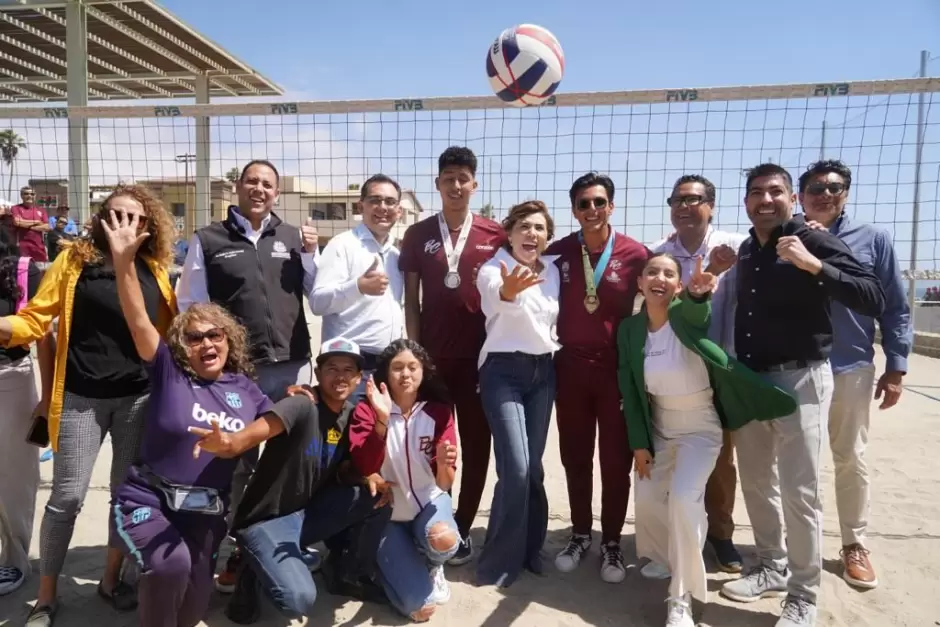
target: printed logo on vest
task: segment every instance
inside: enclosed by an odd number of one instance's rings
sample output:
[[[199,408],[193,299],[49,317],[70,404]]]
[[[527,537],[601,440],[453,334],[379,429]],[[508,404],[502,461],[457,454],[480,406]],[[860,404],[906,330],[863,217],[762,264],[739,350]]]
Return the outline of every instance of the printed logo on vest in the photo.
[[[241,419],[230,417],[224,412],[218,413],[205,411],[198,402],[194,404],[192,412],[192,418],[198,422],[207,423],[218,422],[221,430],[232,432],[237,432],[245,429],[245,424]]]
[[[290,254],[286,246],[283,242],[279,241],[275,241],[273,244],[271,256],[274,258],[290,259]]]
[[[433,255],[437,253],[442,247],[442,243],[434,239],[430,239],[424,243],[424,250],[426,254]]]
[[[242,401],[239,394],[236,392],[226,392],[226,403],[234,409],[240,409],[242,406]]]

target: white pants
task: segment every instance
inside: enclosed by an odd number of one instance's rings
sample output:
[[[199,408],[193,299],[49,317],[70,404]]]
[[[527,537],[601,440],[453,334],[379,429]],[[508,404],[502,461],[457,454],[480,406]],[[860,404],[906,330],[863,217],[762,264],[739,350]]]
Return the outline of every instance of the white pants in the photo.
[[[868,468],[864,458],[864,453],[867,447],[871,405],[875,375],[875,365],[871,365],[834,376],[834,388],[829,417],[828,430],[834,465],[836,499],[843,545],[864,544],[864,535],[867,527],[870,508],[870,482]]]
[[[0,567],[11,566],[19,569],[27,576],[30,571],[28,553],[32,537],[36,495],[39,484],[39,448],[26,442],[26,437],[32,423],[31,415],[38,401],[32,358],[28,356],[10,365],[0,368]]]
[[[814,362],[806,368],[762,373],[767,380],[792,394],[798,403],[797,411],[789,416],[767,421],[753,421],[740,428],[734,435],[742,493],[751,523],[758,556],[763,565],[781,572],[789,567],[791,574],[788,585],[789,593],[815,603],[821,582],[823,512],[819,479],[819,467],[822,449],[825,445],[826,427],[833,390],[833,379],[829,361]]]
[[[677,598],[689,593],[705,601],[707,593],[706,574],[702,553],[707,530],[707,520],[704,502],[704,491],[722,446],[722,427],[712,402],[712,389],[681,396],[652,396],[654,462],[649,479],[635,479],[636,540],[638,555],[669,567],[672,577],[669,588],[669,598]]]

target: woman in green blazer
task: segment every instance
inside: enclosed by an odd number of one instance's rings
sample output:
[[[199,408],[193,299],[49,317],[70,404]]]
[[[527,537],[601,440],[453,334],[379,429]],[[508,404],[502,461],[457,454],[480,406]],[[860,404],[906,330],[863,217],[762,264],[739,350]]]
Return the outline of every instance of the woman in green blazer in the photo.
[[[624,320],[618,329],[619,381],[630,446],[633,450],[638,481],[635,485],[636,537],[638,555],[652,560],[640,572],[648,578],[670,578],[667,627],[693,627],[691,596],[706,597],[706,578],[702,552],[707,527],[703,493],[722,445],[722,428],[734,430],[754,419],[765,420],[786,416],[796,410],[796,402],[788,393],[770,384],[732,358],[706,337],[710,322],[710,295],[717,285],[717,276],[702,272],[700,257],[686,290],[683,294],[679,261],[667,253],[651,256],[638,281],[646,302],[639,313]]]

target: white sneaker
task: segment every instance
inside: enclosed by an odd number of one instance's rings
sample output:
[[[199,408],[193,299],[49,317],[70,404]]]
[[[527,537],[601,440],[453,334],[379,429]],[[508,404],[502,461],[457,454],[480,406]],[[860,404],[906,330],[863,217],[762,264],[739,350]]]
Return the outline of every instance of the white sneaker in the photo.
[[[587,552],[591,544],[591,536],[588,534],[574,534],[570,538],[566,546],[562,551],[558,553],[555,559],[555,566],[559,571],[564,573],[571,572],[577,568],[583,555]]]
[[[691,609],[691,597],[689,593],[679,598],[671,598],[667,600],[668,605],[666,627],[695,627]]]
[[[444,574],[444,567],[441,565],[431,567],[429,574],[432,584],[432,592],[427,602],[430,604],[442,605],[447,603],[450,599],[451,595],[451,590]]]
[[[640,571],[642,576],[648,579],[659,579],[659,580],[671,578],[671,572],[668,567],[660,564],[654,561],[650,561]]]
[[[608,583],[619,583],[623,581],[626,575],[626,569],[623,554],[619,543],[611,542],[601,547],[601,576],[602,580]]]
[[[25,582],[25,577],[22,571],[15,567],[0,567],[0,596],[11,593],[20,587]]]

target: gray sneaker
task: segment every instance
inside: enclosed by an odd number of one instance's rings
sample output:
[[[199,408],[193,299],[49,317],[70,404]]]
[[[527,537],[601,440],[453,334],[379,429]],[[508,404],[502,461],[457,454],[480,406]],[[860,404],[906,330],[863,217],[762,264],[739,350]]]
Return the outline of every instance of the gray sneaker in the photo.
[[[783,604],[783,610],[781,616],[776,624],[776,627],[811,627],[816,624],[817,608],[815,604],[802,598],[789,594]]]
[[[787,593],[787,585],[790,571],[778,572],[762,564],[751,568],[744,577],[725,583],[721,589],[721,595],[732,600],[744,603],[754,602],[763,598],[776,597],[784,597]]]

